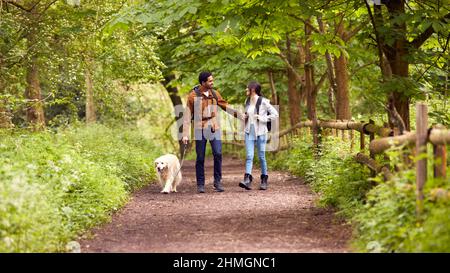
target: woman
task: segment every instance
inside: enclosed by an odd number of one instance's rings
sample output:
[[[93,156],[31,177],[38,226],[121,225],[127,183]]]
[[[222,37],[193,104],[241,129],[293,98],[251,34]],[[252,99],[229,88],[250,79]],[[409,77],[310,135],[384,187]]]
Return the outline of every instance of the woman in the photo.
[[[257,148],[259,160],[261,167],[261,179],[260,190],[266,190],[268,185],[268,179],[267,164],[265,156],[265,146],[266,144],[268,131],[267,122],[275,119],[279,116],[277,110],[271,105],[269,100],[262,97],[260,84],[256,82],[250,82],[247,87],[246,92],[247,98],[245,108],[245,136],[246,158],[246,169],[244,177],[244,181],[240,182],[239,186],[248,190],[251,190],[251,185],[253,178],[251,174],[252,170],[255,144]]]

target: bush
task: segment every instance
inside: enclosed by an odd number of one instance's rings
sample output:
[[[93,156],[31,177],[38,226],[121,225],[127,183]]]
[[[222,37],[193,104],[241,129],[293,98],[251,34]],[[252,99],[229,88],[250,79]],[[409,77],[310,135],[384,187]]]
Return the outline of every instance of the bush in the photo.
[[[429,204],[428,209],[428,214],[426,220],[418,230],[415,237],[409,242],[407,250],[415,252],[443,252],[450,253],[450,202],[447,200]]]
[[[415,200],[414,189],[401,177],[396,176],[392,181],[383,182],[379,177],[380,184],[372,189],[367,196],[367,201],[365,205],[359,209],[353,219],[356,225],[356,238],[354,244],[357,249],[361,251],[376,252],[394,252],[404,248],[404,242],[411,236],[411,232],[414,228],[415,220]]]
[[[44,133],[22,134],[17,132],[10,135],[3,133],[0,143],[0,210],[0,252],[44,252],[65,251],[66,244],[91,227],[109,219],[111,213],[121,207],[127,199],[129,191],[149,182],[156,177],[152,165],[159,150],[143,139],[138,133],[131,130],[113,129],[98,125],[65,130],[58,133],[42,132]]]
[[[79,151],[86,158],[101,165],[105,168],[113,172],[126,183],[128,190],[133,190],[156,178],[156,174],[153,167],[153,162],[156,156],[160,154],[159,149],[155,149],[155,146],[134,129],[111,129],[101,125],[94,125],[87,127],[82,127],[77,129],[64,131],[63,133],[72,146],[78,147]]]
[[[392,150],[389,154],[391,163],[395,164],[403,170],[395,173],[392,180],[385,182],[379,177],[375,180],[379,183],[367,194],[367,202],[356,214],[353,219],[356,227],[356,236],[354,244],[358,250],[368,252],[450,252],[450,188],[449,181],[440,180],[429,177],[424,189],[424,208],[420,216],[416,215],[416,203],[415,170],[403,168],[400,159],[403,153],[399,150]]]

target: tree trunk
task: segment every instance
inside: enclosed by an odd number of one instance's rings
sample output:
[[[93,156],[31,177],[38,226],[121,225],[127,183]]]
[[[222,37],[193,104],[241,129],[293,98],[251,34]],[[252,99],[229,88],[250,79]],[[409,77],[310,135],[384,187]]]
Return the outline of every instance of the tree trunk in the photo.
[[[171,73],[172,74],[165,75],[164,77],[164,81],[162,82],[168,93],[174,108],[175,118],[178,130],[178,137],[180,158],[184,153],[186,148],[181,141],[183,129],[183,114],[184,112],[182,108],[182,102],[181,98],[178,93],[178,88],[169,85],[171,81],[175,79],[175,75]]]
[[[274,105],[278,105],[278,97],[274,82],[273,73],[273,72],[269,70],[268,73],[268,77],[271,89],[271,103]]]
[[[27,80],[27,87],[25,92],[25,96],[29,103],[27,106],[26,114],[27,120],[30,124],[33,130],[37,131],[45,128],[45,120],[43,104],[39,78],[38,61],[37,57],[33,56],[31,59],[31,63],[28,65],[26,78]]]
[[[25,92],[25,97],[28,101],[26,112],[26,117],[32,128],[32,129],[36,131],[45,129],[45,119],[44,110],[40,85],[38,62],[38,53],[33,50],[37,41],[37,27],[31,24],[28,35],[26,36],[27,42],[28,51],[31,55],[29,59],[30,61],[27,65],[27,69],[26,76],[27,86]],[[35,11],[31,11],[29,15],[30,22],[34,22],[38,15]]]
[[[9,128],[13,127],[13,125],[11,121],[11,114],[8,110],[7,107],[7,99],[2,99],[0,96],[0,128]],[[1,79],[0,80],[0,94],[4,94],[4,88],[5,84],[3,83]],[[1,65],[1,61],[0,64]]]
[[[11,115],[7,108],[7,100],[5,99],[0,98],[0,128],[9,128],[13,127],[13,125],[11,121]],[[0,94],[5,94],[5,93],[4,89],[6,85],[2,79],[0,77]],[[0,72],[2,69],[2,60],[0,55]]]
[[[349,88],[348,83],[348,64],[346,56],[342,53],[339,58],[335,58],[334,62],[335,66],[335,72],[337,85],[336,106],[336,119],[340,119],[347,120],[351,119],[350,100]]]
[[[317,105],[316,107],[317,90],[314,85],[314,72],[312,64],[312,55],[311,50],[312,44],[311,35],[312,31],[310,25],[305,23],[305,37],[306,41],[304,51],[305,49],[305,62],[304,66],[305,74],[305,90],[307,93],[307,103],[308,117],[312,122],[312,126],[313,140],[315,152],[315,156],[317,156],[319,140],[318,136],[317,115]],[[310,20],[308,18],[308,23]]]
[[[296,87],[296,82],[297,82],[294,75],[291,71],[287,70],[288,76],[288,102],[290,115],[290,123],[292,127],[294,125],[301,120],[300,109],[300,97]]]
[[[9,128],[13,127],[10,114],[7,110],[3,102],[0,102],[0,128]]]
[[[336,82],[337,86],[336,101],[336,119],[348,120],[352,118],[351,117],[349,87],[348,66],[348,61],[346,57],[342,51],[339,57],[335,57],[334,62]],[[343,20],[342,19],[337,28],[337,33],[343,41],[345,39],[346,34],[345,32]]]
[[[89,59],[87,60],[86,61],[85,73],[86,95],[86,123],[90,124],[91,123],[95,123],[97,119],[96,114],[94,98],[94,90],[92,77],[91,70],[91,60]]]
[[[11,114],[7,109],[6,104],[6,100],[0,100],[0,128],[9,128],[13,127],[13,125],[11,119]]]
[[[336,111],[334,98],[337,96],[338,88],[337,86],[333,63],[331,55],[327,50],[325,53],[325,57],[327,65],[327,72],[328,78],[330,85],[330,87],[328,91],[328,100],[330,113],[333,115],[336,115]],[[320,32],[325,35],[325,27],[321,16],[320,14],[317,18],[318,23]]]
[[[394,43],[392,47],[385,45],[385,52],[392,71],[392,76],[403,77],[408,77],[409,75],[408,71],[409,67],[409,63],[407,59],[408,52],[407,47],[408,42],[406,36],[406,23],[394,23],[392,28],[396,34]],[[393,92],[392,96],[394,105],[401,118],[402,118],[407,130],[410,131],[410,112],[409,110],[410,98],[404,95],[401,89]],[[386,4],[391,17],[397,17],[405,14],[405,5],[404,0],[388,1]],[[391,127],[392,123],[390,123]]]
[[[316,113],[316,95],[314,91],[313,72],[313,68],[311,64],[312,57],[311,52],[311,47],[312,43],[310,39],[311,31],[310,27],[307,25],[305,25],[306,41],[304,51],[305,49],[305,61],[304,65],[305,77],[305,86],[304,90],[307,95],[307,105],[308,119],[312,121],[317,118]]]
[[[308,94],[305,86],[306,82],[305,76],[306,77],[304,70],[302,76],[301,74],[300,91],[300,104],[307,105],[307,100]],[[297,40],[298,56],[298,66],[304,68],[305,66],[305,51],[303,43],[304,42],[300,39]]]
[[[290,122],[292,127],[301,120],[300,103],[300,94],[297,89],[297,80],[295,74],[287,67],[288,87],[288,102],[290,114]],[[291,42],[289,36],[286,37],[287,57],[288,61],[294,68],[293,60],[291,52]]]
[[[328,89],[328,105],[330,114],[334,116],[336,115],[335,102],[335,94],[333,88],[330,86]]]

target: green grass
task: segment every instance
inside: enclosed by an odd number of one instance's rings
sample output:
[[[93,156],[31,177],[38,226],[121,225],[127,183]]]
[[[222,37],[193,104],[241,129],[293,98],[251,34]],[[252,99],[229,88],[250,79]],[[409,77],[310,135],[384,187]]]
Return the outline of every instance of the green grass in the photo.
[[[126,202],[131,191],[144,185],[155,179],[153,161],[160,153],[158,148],[153,145],[132,128],[110,128],[100,125],[86,127],[70,128],[56,133],[46,132],[38,133],[2,132],[0,143],[0,210],[0,252],[54,252],[65,251],[66,244],[90,228],[109,219],[112,212],[116,211]]]
[[[450,171],[447,175],[447,179],[434,179],[430,174],[424,188],[425,199],[422,214],[416,214],[416,183],[415,170],[403,168],[400,160],[402,152],[394,149],[389,153],[391,163],[396,163],[403,171],[395,172],[392,180],[385,182],[380,178],[376,179],[378,185],[367,194],[367,201],[353,217],[356,229],[356,236],[354,242],[355,248],[361,251],[376,252],[450,252]],[[429,162],[433,162],[431,151],[429,151]]]

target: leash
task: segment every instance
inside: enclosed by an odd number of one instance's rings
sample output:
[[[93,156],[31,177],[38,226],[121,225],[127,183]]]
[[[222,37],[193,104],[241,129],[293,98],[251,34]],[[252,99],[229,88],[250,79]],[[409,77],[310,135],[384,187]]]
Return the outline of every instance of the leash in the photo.
[[[187,148],[187,144],[183,144],[184,146],[182,158],[180,165],[180,167],[176,173],[173,177],[173,179],[175,179],[180,171],[183,165],[184,161]]]

